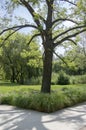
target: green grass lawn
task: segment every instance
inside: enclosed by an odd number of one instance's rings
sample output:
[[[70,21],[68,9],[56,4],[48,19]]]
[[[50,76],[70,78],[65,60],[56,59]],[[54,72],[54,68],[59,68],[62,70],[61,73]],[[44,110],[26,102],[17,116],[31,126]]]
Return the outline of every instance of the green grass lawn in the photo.
[[[34,90],[40,90],[40,87],[42,86],[38,85],[21,85],[13,83],[7,82],[3,82],[5,81],[1,82],[0,83],[0,93],[3,93],[1,94],[6,93],[7,93],[11,91],[11,92],[16,91],[18,91],[22,89],[26,91],[27,89],[27,91]]]
[[[86,84],[72,85],[52,85],[52,90],[51,94],[46,94],[40,93],[41,86],[39,85],[22,85],[14,84],[7,82],[0,82],[0,104],[8,104],[20,107],[22,108],[31,109],[44,112],[53,112],[66,107],[72,106],[78,103],[80,103],[86,101]]]
[[[41,85],[23,85],[15,84],[8,82],[1,82],[0,85],[0,93],[9,93],[7,92],[18,90],[16,91],[22,90],[22,89],[26,91],[27,89],[27,91],[36,90],[40,91],[41,87]],[[76,85],[52,85],[51,88],[53,92],[55,90],[56,91],[60,90],[64,88],[75,88],[79,89],[77,88],[82,89],[86,89],[86,84],[80,84]]]

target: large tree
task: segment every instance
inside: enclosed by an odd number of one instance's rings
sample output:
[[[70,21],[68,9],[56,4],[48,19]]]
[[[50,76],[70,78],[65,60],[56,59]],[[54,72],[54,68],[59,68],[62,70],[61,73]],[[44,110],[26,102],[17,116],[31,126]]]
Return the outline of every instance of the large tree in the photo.
[[[86,31],[86,23],[84,17],[84,8],[86,1],[84,0],[83,1],[81,0],[59,0],[8,0],[10,1],[6,2],[6,10],[8,5],[9,9],[8,7],[9,11],[11,7],[18,7],[19,5],[24,7],[27,9],[28,13],[30,13],[33,19],[33,24],[29,24],[29,23],[21,25],[17,25],[12,27],[8,27],[4,29],[3,30],[0,34],[2,35],[4,33],[9,30],[13,30],[8,37],[5,38],[4,41],[8,39],[12,34],[19,30],[23,28],[30,27],[35,29],[36,30],[35,33],[29,41],[29,45],[31,43],[34,38],[40,36],[44,50],[43,61],[43,76],[42,83],[41,92],[48,93],[50,93],[51,87],[51,83],[52,65],[53,54],[54,52],[56,47],[67,41],[70,41],[76,44],[74,40],[74,37],[83,32]],[[81,9],[83,14],[82,17],[78,16],[80,15],[79,13]],[[81,5],[83,6],[80,6]]]

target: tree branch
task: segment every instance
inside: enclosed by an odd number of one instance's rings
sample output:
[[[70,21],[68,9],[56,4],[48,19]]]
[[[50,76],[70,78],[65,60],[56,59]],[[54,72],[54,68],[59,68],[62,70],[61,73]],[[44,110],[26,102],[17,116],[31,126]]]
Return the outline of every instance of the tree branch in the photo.
[[[54,43],[54,48],[58,45],[59,45],[65,41],[70,40],[70,38],[71,38],[75,37],[81,33],[86,31],[86,28],[82,30],[72,34],[68,36],[67,36],[56,43]],[[73,42],[73,41],[72,40],[72,42]]]
[[[34,20],[38,27],[40,26],[40,21],[39,20],[35,18],[34,14],[36,14],[36,13],[32,7],[30,6],[29,2],[28,2],[24,0],[19,0],[23,3],[21,4],[25,4],[24,5],[30,13],[32,16]]]
[[[36,12],[35,11],[31,6],[32,5],[28,4],[30,3],[24,0],[20,0],[22,3],[27,9],[32,16],[34,21],[36,24],[38,28],[37,28],[39,32],[40,30],[41,36],[44,42],[44,32],[42,31],[44,31],[42,27],[39,19],[35,17]],[[43,20],[46,25],[46,21],[42,16],[38,14],[38,17],[42,20]]]
[[[73,40],[71,39],[66,39],[69,41],[70,41],[76,45],[78,44]]]
[[[64,22],[65,21],[69,21],[73,23],[78,24],[77,22],[71,19],[65,18],[59,18],[61,19],[56,19],[55,22],[54,20],[52,24],[54,25],[56,22],[63,21]]]
[[[65,63],[68,68],[68,65],[65,60],[54,51],[53,52],[54,54]]]
[[[0,33],[1,36],[4,32],[11,30],[19,29],[17,30],[19,30],[23,28],[30,27],[37,29],[38,29],[35,25],[25,24],[26,25],[21,25],[15,26],[8,28],[5,29],[1,32]]]
[[[41,35],[40,33],[33,35],[27,44],[28,45],[31,43],[34,38]]]
[[[86,27],[86,25],[81,25],[83,26],[78,26],[70,28],[67,30],[54,37],[53,40],[54,41],[61,36],[71,31],[82,28]]]
[[[60,0],[63,1],[67,2],[75,6],[76,6],[78,5],[68,0]]]
[[[1,47],[2,47],[5,41],[9,39],[8,38],[12,36],[13,34],[19,30],[20,29],[16,29],[16,30],[9,34],[3,41],[0,46]]]

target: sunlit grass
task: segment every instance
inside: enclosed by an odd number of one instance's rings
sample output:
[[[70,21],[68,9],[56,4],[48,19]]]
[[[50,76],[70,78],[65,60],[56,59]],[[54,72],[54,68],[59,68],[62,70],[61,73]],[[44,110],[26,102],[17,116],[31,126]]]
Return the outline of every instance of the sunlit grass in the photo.
[[[6,93],[16,91],[22,90],[21,89],[26,91],[27,89],[27,91],[34,90],[40,90],[40,86],[38,85],[15,85],[13,86],[9,85],[11,86],[7,85],[3,85],[5,86],[0,86],[0,93]]]
[[[23,85],[15,84],[8,82],[0,82],[0,93],[6,93],[10,92],[8,93],[15,91],[23,90],[27,91],[36,90],[40,91],[41,89],[41,85]],[[86,84],[78,84],[76,85],[52,85],[51,87],[52,91],[57,91],[61,90],[65,88],[76,88],[79,89],[77,88],[83,89],[84,88],[85,89],[86,88]]]

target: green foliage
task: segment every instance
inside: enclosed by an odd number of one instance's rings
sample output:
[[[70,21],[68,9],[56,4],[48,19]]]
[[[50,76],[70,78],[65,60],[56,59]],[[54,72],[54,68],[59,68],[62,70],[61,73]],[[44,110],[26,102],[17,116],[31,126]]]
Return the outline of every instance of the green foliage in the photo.
[[[70,84],[86,84],[86,75],[66,75],[68,76],[70,80]],[[52,73],[52,80],[51,84],[54,85],[58,84],[58,79],[59,75],[58,74],[60,73]]]
[[[42,64],[41,59],[41,52],[39,51],[39,47],[37,43],[36,42],[32,42],[32,44],[28,46],[27,44],[29,39],[31,38],[29,37],[28,36],[23,34],[18,33],[16,34],[5,43],[1,49],[0,47],[0,60],[1,58],[0,63],[1,64],[4,74],[5,72],[5,79],[7,79],[11,81],[11,82],[15,82],[23,84],[25,80],[26,80],[32,77],[37,77],[41,72],[41,68]],[[5,37],[9,34],[7,34],[3,37]]]
[[[31,109],[35,109],[34,110],[36,109],[38,111],[48,112],[52,112],[60,109],[64,107],[64,96],[60,91],[57,95],[57,93],[52,93],[51,95],[47,94],[43,94],[37,93],[39,94],[35,93],[32,98],[33,99],[30,105]],[[36,103],[36,107],[35,105]]]
[[[71,76],[71,78],[70,79],[72,80],[70,80],[71,84],[86,84],[86,75],[77,75],[75,76]]]
[[[32,77],[24,82],[26,83],[24,84],[33,85],[40,85],[42,81],[42,77],[40,76],[36,77]]]
[[[63,91],[66,96],[66,100],[65,104],[66,106],[70,106],[76,104],[77,102],[81,103],[79,102],[86,101],[86,96],[84,90],[85,92],[85,88],[81,88],[77,86],[76,88],[63,88]]]
[[[0,104],[7,104],[11,105],[12,103],[13,95],[8,93],[6,94],[0,94]]]
[[[59,74],[54,72],[52,73],[52,77],[51,84],[53,85],[57,84],[58,75]]]
[[[70,84],[70,80],[68,75],[66,75],[62,70],[59,74],[58,78],[58,82],[57,83],[61,85],[65,85]]]
[[[23,25],[15,28],[16,27],[13,27],[13,30],[20,29],[24,27],[32,27],[38,30],[38,33],[39,33],[41,37],[40,37],[42,42],[41,42],[44,48],[44,52],[49,52],[46,50],[52,51],[57,46],[68,41],[70,41],[74,43],[75,44],[74,40],[73,42],[75,36],[84,31],[86,30],[82,28],[86,27],[85,26],[83,20],[86,14],[86,10],[85,6],[86,4],[85,0],[78,0],[78,2],[74,0],[75,1],[70,2],[70,1],[61,0],[55,1],[57,0],[45,0],[47,1],[39,0],[10,0],[7,5],[5,4],[4,3],[4,8],[6,5],[6,13],[9,15],[6,15],[6,19],[9,18],[8,16],[11,16],[11,13],[13,17],[13,15],[11,10],[18,6],[18,5],[26,8],[29,14],[30,13],[31,14],[33,22],[29,21],[28,20],[27,24],[23,23]],[[35,65],[36,69],[40,68],[37,65],[38,61],[36,60],[38,57],[33,61],[34,57],[33,55],[33,60],[30,56],[29,58],[29,53],[28,55],[29,50],[24,50],[27,48],[24,46],[23,50],[20,55],[13,57],[18,51],[17,48],[13,50],[12,49],[13,55],[10,54],[6,56],[9,57],[6,64],[11,63],[9,68],[9,66],[4,67],[4,69],[6,72],[6,78],[11,79],[11,81],[12,81],[16,80],[17,82],[24,83],[24,80],[32,77],[33,70]],[[50,89],[51,76],[51,73],[52,69],[51,69],[51,65],[47,63],[44,68],[45,69],[49,68],[50,70],[48,71],[44,71],[46,70],[42,71],[46,73],[43,74],[45,78],[48,73],[49,75],[47,79],[48,80],[50,81],[42,80],[46,86],[41,87],[46,89],[44,90],[48,90],[47,87],[47,85]],[[72,64],[69,63],[70,70],[78,71],[77,68],[77,64],[75,64],[75,62],[70,63]],[[44,56],[45,59],[51,59],[51,60],[47,60],[48,61],[52,63],[52,56],[52,55],[49,54]],[[67,84],[66,82],[68,82],[68,78],[64,76],[60,76],[60,80],[61,82],[64,77],[64,82]],[[7,24],[4,31],[2,31],[1,35],[5,33],[5,31],[7,31],[10,29],[6,29],[9,25]],[[16,61],[19,62],[16,60],[13,61],[15,62],[12,62],[17,56],[20,63],[21,64],[17,63],[15,66]],[[35,35],[32,36],[32,40],[38,35],[36,32]],[[41,14],[40,12],[45,12],[45,14],[43,15],[39,15]],[[12,21],[12,24],[11,22],[7,22],[14,26]],[[27,70],[31,71],[30,72],[30,74],[27,73]],[[7,49],[5,45],[5,53]],[[15,73],[16,67],[17,69],[17,73]],[[10,17],[13,18],[10,20],[13,20],[15,21],[14,18]],[[44,8],[44,7],[46,7],[46,11]],[[10,50],[13,48],[11,47],[9,50]],[[19,22],[16,24],[19,25]],[[28,23],[32,23],[32,25],[30,24]],[[76,5],[77,3],[77,6],[73,6]],[[69,24],[67,27],[68,22]],[[44,60],[45,63],[46,61],[46,60]],[[70,24],[71,21],[72,24]],[[11,55],[11,57],[8,56]],[[17,78],[17,79],[14,78],[18,77]],[[19,19],[20,20],[23,18]],[[9,37],[11,34],[8,36]],[[50,65],[50,67],[48,66],[49,65]],[[67,21],[67,25],[66,23]],[[27,61],[28,59],[28,63]],[[11,71],[10,69],[11,67]]]
[[[25,92],[22,92],[22,89],[21,91],[15,92],[15,97],[14,95],[12,104],[19,107],[24,108],[28,108],[28,106],[29,106],[31,102],[29,93]]]
[[[54,62],[53,66],[53,70],[56,74],[57,71],[57,73],[61,70],[65,71],[67,74],[72,75],[84,75],[86,72],[86,35],[84,32],[80,37],[78,42],[77,43],[79,42],[79,46],[78,44],[75,48],[75,45],[71,45],[65,53],[63,57],[64,60],[66,61],[67,65],[62,62],[64,61],[62,61],[58,59],[58,60]],[[66,47],[67,49],[67,46]]]
[[[53,112],[66,107],[71,106],[75,104],[80,103],[86,101],[86,84],[84,87],[83,85],[79,86],[78,85],[76,86],[60,86],[59,85],[59,89],[56,90],[56,87],[51,94],[45,94],[41,93],[37,90],[29,89],[28,87],[26,88],[21,88],[20,86],[20,88],[16,90],[11,92],[10,94],[8,93],[0,94],[0,104],[8,104],[17,106],[23,108],[27,109],[31,109],[43,112],[47,112],[48,113]],[[58,86],[56,86],[57,88],[58,88]]]
[[[77,13],[82,15],[79,16],[81,17],[80,18],[84,20],[84,21],[86,25],[86,1],[84,0],[79,0],[77,3],[77,8],[78,6]]]

